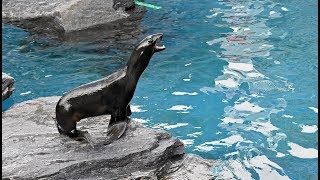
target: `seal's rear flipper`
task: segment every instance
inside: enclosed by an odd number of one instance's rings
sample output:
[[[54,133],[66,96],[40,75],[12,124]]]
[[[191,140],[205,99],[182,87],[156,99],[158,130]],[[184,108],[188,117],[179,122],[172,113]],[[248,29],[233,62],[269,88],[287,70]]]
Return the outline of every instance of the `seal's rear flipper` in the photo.
[[[107,139],[102,143],[105,145],[109,144],[120,138],[124,133],[127,127],[127,123],[129,122],[125,121],[119,121],[121,122],[117,122],[111,125],[109,125],[107,133]]]
[[[98,143],[95,138],[93,138],[87,131],[83,131],[81,136],[89,143],[91,147],[96,148],[98,145]]]
[[[77,130],[76,132],[71,138],[77,141],[84,141],[88,142],[91,147],[95,149],[100,147],[100,145],[95,138],[94,138],[86,131],[81,131]]]

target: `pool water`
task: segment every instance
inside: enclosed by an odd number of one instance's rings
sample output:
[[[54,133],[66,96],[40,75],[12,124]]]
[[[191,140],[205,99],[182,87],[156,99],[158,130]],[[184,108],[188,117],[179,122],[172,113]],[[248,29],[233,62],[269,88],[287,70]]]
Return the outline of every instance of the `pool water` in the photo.
[[[164,1],[148,0],[144,2],[163,7],[159,10],[148,9],[141,25],[143,32],[135,43],[147,35],[160,32],[165,33],[162,42],[167,49],[154,55],[148,67],[141,77],[132,102],[133,119],[149,127],[166,130],[182,140],[186,146],[186,152],[217,160],[212,170],[217,179],[318,179],[318,60],[318,8],[318,1],[270,1],[266,0],[258,1],[247,0],[243,1],[228,0],[206,1]],[[2,25],[2,70],[16,79],[16,89],[12,96],[3,103],[3,110],[18,102],[45,96],[61,95],[65,92],[80,85],[106,76],[125,64],[131,48],[112,47],[105,43],[63,43],[45,39],[33,39],[27,31],[8,25]],[[134,43],[127,46],[133,48]]]

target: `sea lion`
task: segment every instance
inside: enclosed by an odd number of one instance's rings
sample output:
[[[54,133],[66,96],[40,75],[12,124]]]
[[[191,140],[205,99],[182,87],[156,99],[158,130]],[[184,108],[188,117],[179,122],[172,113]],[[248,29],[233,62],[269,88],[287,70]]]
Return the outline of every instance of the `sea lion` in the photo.
[[[128,120],[127,116],[131,115],[130,105],[129,104],[134,94],[139,78],[148,65],[149,62],[154,53],[164,50],[166,46],[161,46],[157,45],[164,35],[160,33],[156,34],[150,35],[143,39],[134,49],[128,61],[124,67],[110,75],[106,77],[93,82],[87,83],[69,91],[61,97],[56,106],[56,124],[60,134],[64,134],[70,137],[78,137],[86,133],[80,133],[76,128],[77,122],[84,118],[108,114],[110,114],[111,118],[108,126],[107,135],[107,139],[104,144],[108,144],[121,137],[121,136],[125,131]],[[87,142],[91,142],[90,138]]]

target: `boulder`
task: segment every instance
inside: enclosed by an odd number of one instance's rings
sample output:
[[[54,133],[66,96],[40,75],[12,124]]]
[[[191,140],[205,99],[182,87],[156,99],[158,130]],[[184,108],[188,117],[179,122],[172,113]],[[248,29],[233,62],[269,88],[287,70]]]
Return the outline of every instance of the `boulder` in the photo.
[[[64,40],[73,40],[82,41],[117,37],[122,38],[128,38],[140,32],[139,25],[145,11],[145,7],[135,6],[133,0],[40,0],[30,0],[26,1],[20,0],[2,0],[2,16],[3,22],[13,24],[26,29],[35,34],[47,34],[56,36]]]
[[[2,101],[3,101],[8,98],[10,97],[13,92],[15,88],[14,87],[14,82],[15,82],[14,78],[13,78],[5,73],[2,72]]]
[[[182,179],[212,179],[211,167],[214,165],[212,160],[203,159],[198,156],[190,154],[184,154],[184,145],[180,140],[161,130],[155,130],[144,126],[132,120],[129,121],[127,130],[121,138],[111,144],[97,148],[93,148],[85,141],[77,141],[65,136],[59,134],[54,123],[55,115],[55,106],[60,97],[50,97],[40,98],[16,104],[6,111],[2,113],[2,178],[42,179]],[[97,141],[103,141],[106,134],[110,116],[104,115],[81,120],[77,126],[79,130],[86,131]]]

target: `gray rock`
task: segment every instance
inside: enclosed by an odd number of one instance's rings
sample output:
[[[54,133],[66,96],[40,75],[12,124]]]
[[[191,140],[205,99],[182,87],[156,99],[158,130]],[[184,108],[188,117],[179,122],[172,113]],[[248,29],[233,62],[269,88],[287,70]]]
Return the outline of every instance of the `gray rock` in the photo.
[[[211,168],[213,161],[204,159],[194,155],[187,155],[183,153],[184,147],[183,143],[166,132],[145,127],[131,120],[124,136],[111,144],[94,149],[86,141],[75,141],[58,133],[54,122],[55,114],[55,106],[60,97],[45,97],[16,104],[6,111],[2,113],[2,178],[53,179],[167,179],[211,179],[212,175]],[[98,141],[102,141],[106,135],[109,119],[108,115],[82,119],[78,124],[78,129],[87,131]]]
[[[10,23],[29,30],[31,32],[37,34],[52,34],[64,40],[87,40],[109,38],[113,38],[119,36],[128,38],[140,31],[138,25],[139,25],[145,11],[145,8],[139,6],[135,6],[133,0],[40,0],[30,0],[26,1],[22,0],[2,0],[2,18],[4,23]]]
[[[13,92],[15,88],[14,87],[14,82],[15,82],[14,78],[13,78],[5,73],[2,73],[2,101],[3,101],[8,98],[10,97]]]

